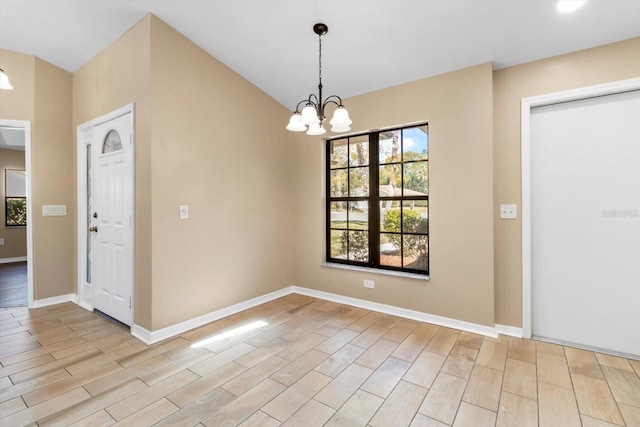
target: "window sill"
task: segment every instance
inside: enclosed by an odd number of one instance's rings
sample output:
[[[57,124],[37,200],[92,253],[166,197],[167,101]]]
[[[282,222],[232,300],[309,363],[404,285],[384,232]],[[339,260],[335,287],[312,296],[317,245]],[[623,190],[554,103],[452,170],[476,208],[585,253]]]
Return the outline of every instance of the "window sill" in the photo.
[[[385,275],[414,279],[427,281],[430,280],[430,276],[411,273],[407,272],[403,272],[388,270],[373,268],[357,266],[336,263],[324,262],[320,265],[323,267],[335,268],[348,270],[365,272],[374,274]]]

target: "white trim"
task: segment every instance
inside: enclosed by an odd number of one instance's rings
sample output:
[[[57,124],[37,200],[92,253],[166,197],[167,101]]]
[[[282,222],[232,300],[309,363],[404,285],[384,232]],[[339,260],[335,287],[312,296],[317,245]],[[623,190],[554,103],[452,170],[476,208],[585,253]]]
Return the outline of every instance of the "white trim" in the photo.
[[[0,264],[12,263],[19,262],[23,262],[27,261],[28,257],[27,256],[23,256],[23,257],[1,258],[0,259]]]
[[[522,254],[523,334],[523,338],[531,338],[532,330],[531,291],[532,292],[531,273],[531,182],[530,121],[531,109],[535,107],[618,93],[640,89],[640,77],[620,81],[532,97],[522,99],[521,104],[521,161],[522,195]]]
[[[76,294],[68,294],[42,299],[38,300],[34,300],[32,308],[38,308],[69,302],[78,303],[78,298]]]
[[[323,267],[343,269],[347,270],[364,272],[374,274],[386,275],[406,278],[427,281],[431,278],[427,275],[423,275],[409,272],[388,270],[377,268],[357,266],[357,265],[344,264],[327,262],[322,262],[321,265]]]
[[[24,120],[6,120],[0,119],[0,126],[4,126],[22,128],[25,130],[25,169],[27,176],[27,186],[26,190],[27,202],[27,224],[26,229],[27,263],[27,303],[30,308],[35,307],[34,302],[34,272],[33,243],[33,210],[32,185],[31,138],[31,122]]]
[[[78,296],[77,300],[78,299],[77,303],[78,305],[86,310],[93,312],[94,309],[92,305],[88,304],[89,303],[82,301]]]
[[[292,293],[296,293],[330,301],[353,306],[405,318],[452,328],[495,338],[499,336],[495,327],[487,326],[445,317],[389,305],[364,300],[301,287],[293,286]]]
[[[185,332],[220,319],[245,310],[287,295],[292,293],[292,287],[288,287],[283,289],[217,310],[155,331],[150,331],[138,325],[134,324],[131,330],[131,334],[146,344],[150,345],[178,335]]]
[[[497,332],[501,335],[509,336],[518,338],[522,338],[523,336],[523,329],[521,328],[506,325],[496,324],[495,327]]]

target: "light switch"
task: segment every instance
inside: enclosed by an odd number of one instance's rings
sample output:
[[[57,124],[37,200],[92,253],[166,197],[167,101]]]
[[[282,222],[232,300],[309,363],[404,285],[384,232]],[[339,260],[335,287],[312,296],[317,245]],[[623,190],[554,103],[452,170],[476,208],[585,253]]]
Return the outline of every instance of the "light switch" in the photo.
[[[179,213],[180,219],[188,219],[189,217],[189,209],[188,205],[180,205]]]
[[[66,216],[67,214],[67,209],[66,205],[43,205],[42,208],[42,215],[45,216]]]
[[[503,219],[517,219],[517,205],[513,204],[503,204],[501,205],[500,206],[500,218]]]
[[[0,238],[0,245],[4,245],[5,244],[5,240],[4,238]]]

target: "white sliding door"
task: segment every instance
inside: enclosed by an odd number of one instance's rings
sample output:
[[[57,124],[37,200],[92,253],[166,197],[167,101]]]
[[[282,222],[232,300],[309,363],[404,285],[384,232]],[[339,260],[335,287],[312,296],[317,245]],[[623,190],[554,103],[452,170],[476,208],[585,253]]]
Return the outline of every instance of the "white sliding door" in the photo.
[[[531,331],[534,336],[622,353],[640,356],[640,90],[532,108],[530,119],[531,180]]]

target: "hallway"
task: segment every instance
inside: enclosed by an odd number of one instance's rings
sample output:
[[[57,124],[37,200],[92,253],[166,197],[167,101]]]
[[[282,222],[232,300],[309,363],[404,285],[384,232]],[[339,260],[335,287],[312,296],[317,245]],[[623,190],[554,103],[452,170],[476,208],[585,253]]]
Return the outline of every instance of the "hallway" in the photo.
[[[28,303],[27,300],[27,262],[21,262],[0,264],[0,307],[26,307]]]

